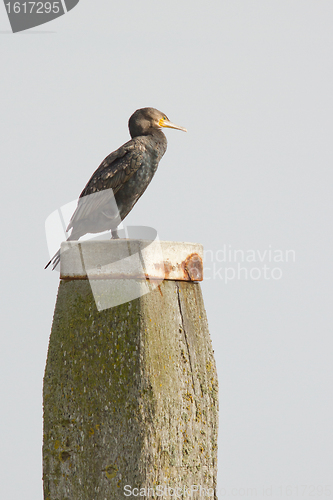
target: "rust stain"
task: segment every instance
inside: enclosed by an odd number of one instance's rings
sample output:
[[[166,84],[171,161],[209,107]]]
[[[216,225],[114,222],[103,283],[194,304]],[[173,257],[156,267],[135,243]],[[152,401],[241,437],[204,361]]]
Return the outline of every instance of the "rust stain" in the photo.
[[[165,279],[168,279],[171,272],[172,272],[173,268],[172,264],[168,261],[165,261],[163,262],[164,266]]]
[[[162,272],[164,275],[164,279],[169,279],[170,272],[171,273],[174,269],[174,268],[170,262],[171,261],[162,261],[164,262],[154,263],[154,266],[157,271],[162,271]]]
[[[136,274],[114,273],[115,274],[95,275],[84,275],[76,274],[72,276],[66,275],[60,275],[60,279],[67,281],[76,280],[94,280],[117,279],[136,279],[145,280],[162,279],[158,276],[150,276],[144,273],[140,274]]]
[[[203,265],[201,257],[197,253],[193,253],[188,255],[186,259],[182,262],[181,266],[184,271],[184,273],[189,281],[203,281]]]
[[[130,279],[145,280],[159,280],[163,279],[168,280],[195,281],[203,281],[203,266],[202,259],[198,253],[190,253],[181,264],[173,265],[169,260],[153,263],[155,271],[150,274],[144,273],[118,273],[92,274],[77,274],[73,275],[65,274],[60,274],[60,279],[67,281],[76,280],[104,280],[111,279],[126,280]]]
[[[160,285],[158,285],[158,288],[161,295],[163,298],[163,293],[162,293]]]

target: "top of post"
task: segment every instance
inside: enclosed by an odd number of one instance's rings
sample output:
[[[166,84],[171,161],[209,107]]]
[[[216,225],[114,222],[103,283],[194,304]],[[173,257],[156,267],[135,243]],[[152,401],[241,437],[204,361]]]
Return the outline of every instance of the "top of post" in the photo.
[[[146,279],[196,281],[203,281],[203,248],[202,244],[169,241],[130,239],[113,239],[110,240],[67,241],[61,244],[60,278],[65,280],[80,279]]]

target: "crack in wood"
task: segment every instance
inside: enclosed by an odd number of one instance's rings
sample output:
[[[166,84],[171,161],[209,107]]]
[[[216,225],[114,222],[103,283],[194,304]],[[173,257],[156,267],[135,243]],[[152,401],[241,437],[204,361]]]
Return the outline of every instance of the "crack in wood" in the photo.
[[[194,377],[193,368],[192,364],[191,357],[188,340],[186,331],[184,323],[184,321],[181,304],[180,295],[179,284],[176,282],[177,293],[179,309],[182,323],[182,328],[184,333],[185,343],[186,343],[189,360],[191,372],[193,389],[195,395],[196,395]]]

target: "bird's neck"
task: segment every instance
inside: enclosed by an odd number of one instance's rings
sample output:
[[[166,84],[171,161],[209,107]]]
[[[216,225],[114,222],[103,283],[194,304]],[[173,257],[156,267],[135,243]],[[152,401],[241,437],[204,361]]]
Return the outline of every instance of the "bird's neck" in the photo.
[[[157,142],[167,143],[167,140],[165,135],[162,131],[161,129],[160,129],[153,128],[149,129],[148,133],[144,135],[152,136],[153,139]]]
[[[141,137],[146,137],[145,144],[147,149],[157,161],[157,162],[161,159],[165,152],[167,148],[167,141],[166,137],[163,132],[159,129],[153,128],[150,132]]]

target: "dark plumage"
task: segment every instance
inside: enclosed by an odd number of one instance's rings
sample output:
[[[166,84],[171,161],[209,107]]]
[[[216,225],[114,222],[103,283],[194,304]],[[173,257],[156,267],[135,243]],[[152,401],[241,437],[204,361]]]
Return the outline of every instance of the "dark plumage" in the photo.
[[[67,231],[73,229],[67,240],[77,240],[86,233],[97,233],[110,230],[113,238],[118,238],[117,229],[118,225],[127,215],[144,192],[154,176],[159,163],[167,148],[167,140],[160,127],[174,128],[185,131],[187,130],[170,122],[165,114],[153,108],[143,108],[136,110],[129,120],[129,130],[132,139],[106,157],[87,183],[79,198],[78,205],[67,227]],[[47,268],[52,262],[54,270],[60,260],[60,249],[44,268]]]

